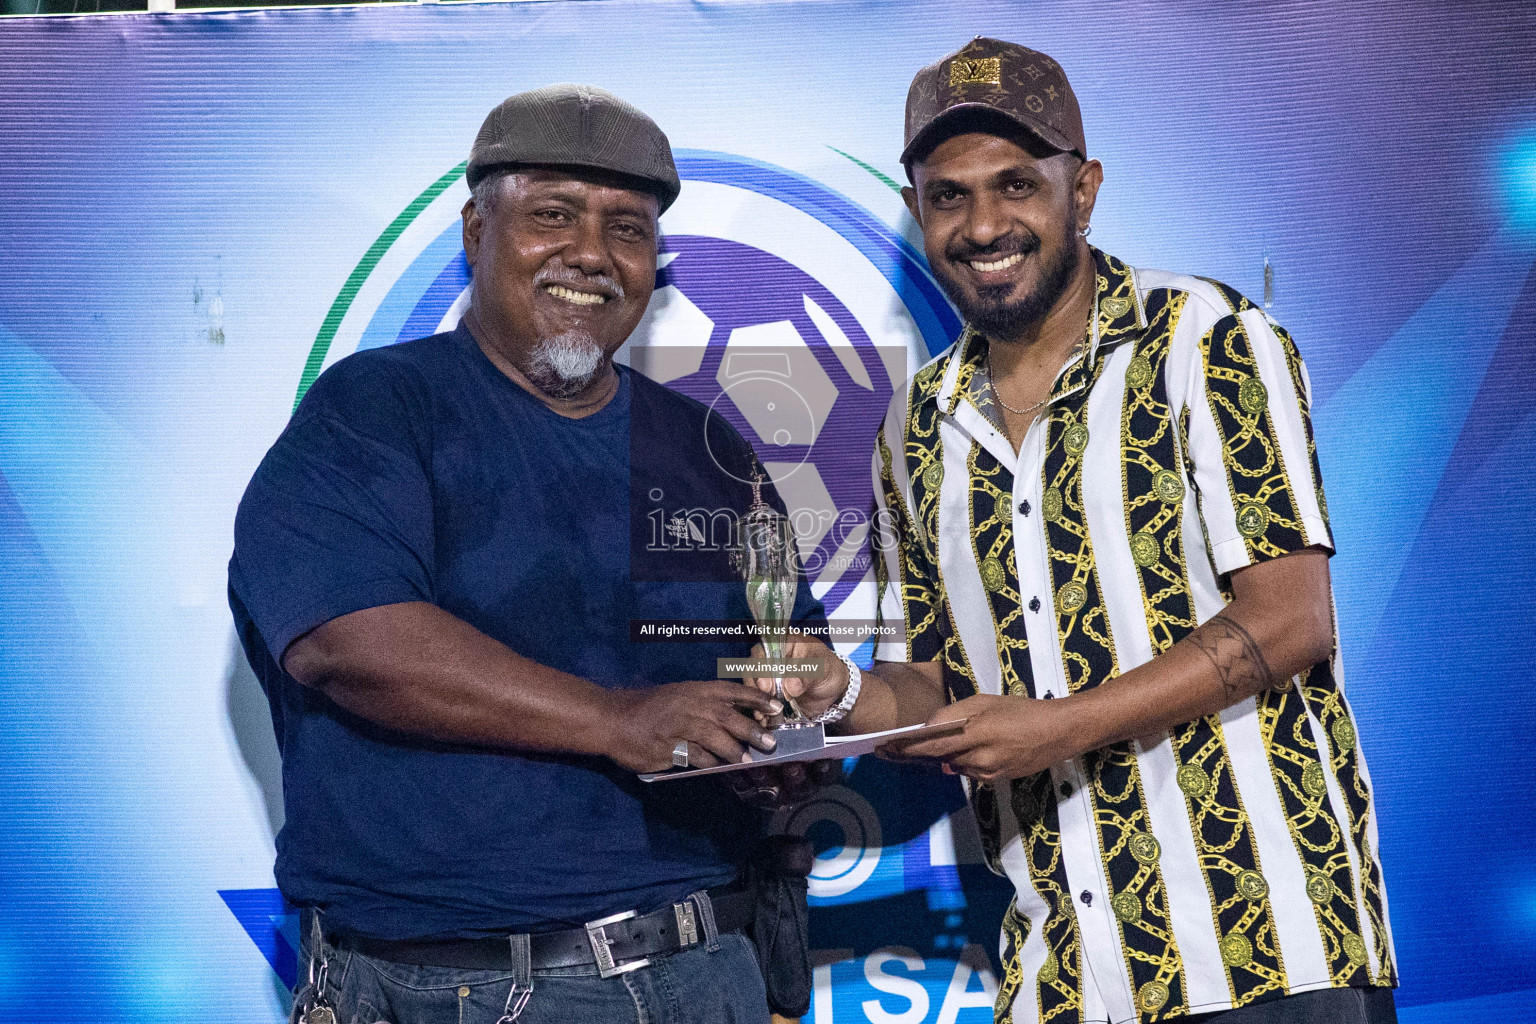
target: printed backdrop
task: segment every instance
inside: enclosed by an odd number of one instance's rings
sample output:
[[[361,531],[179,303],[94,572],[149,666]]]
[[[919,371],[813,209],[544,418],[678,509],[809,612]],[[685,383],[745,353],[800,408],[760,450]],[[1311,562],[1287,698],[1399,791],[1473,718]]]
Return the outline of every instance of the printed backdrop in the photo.
[[[1133,263],[1217,276],[1262,302],[1295,334],[1311,366],[1320,450],[1340,552],[1333,562],[1351,693],[1373,769],[1407,1022],[1536,1019],[1536,699],[1536,541],[1536,25],[1526,5],[1188,4],[786,3],[588,1],[5,19],[0,25],[0,1020],[278,1022],[294,975],[295,923],[272,886],[273,835],[282,819],[277,758],[263,698],[239,653],[223,593],[234,508],[247,479],[314,374],[351,352],[429,333],[457,318],[467,278],[458,239],[462,160],[484,113],[511,92],[568,79],[606,86],[650,112],[673,138],[686,188],[662,224],[668,236],[656,305],[625,358],[690,393],[719,398],[742,376],[778,380],[804,401],[787,427],[723,398],[808,517],[801,539],[824,556],[815,589],[843,617],[868,613],[867,562],[839,516],[867,508],[870,433],[894,385],[956,333],[896,192],[904,94],[913,71],[981,32],[1021,41],[1058,57],[1079,91],[1091,151],[1107,168],[1092,241]],[[971,1024],[990,1020],[997,925],[1007,891],[983,869],[953,780],[864,758],[838,787],[785,817],[821,850],[812,887],[816,1023]],[[788,352],[780,366],[736,355],[764,344]]]

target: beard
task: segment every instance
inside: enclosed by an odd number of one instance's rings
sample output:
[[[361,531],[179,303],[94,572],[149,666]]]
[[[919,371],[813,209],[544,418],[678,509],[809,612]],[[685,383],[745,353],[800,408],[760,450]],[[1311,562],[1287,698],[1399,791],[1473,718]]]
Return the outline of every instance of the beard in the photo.
[[[956,304],[965,320],[990,339],[1004,341],[1016,338],[1041,321],[1060,299],[1077,270],[1080,260],[1079,248],[1075,243],[1077,221],[1075,209],[1064,224],[1063,233],[1055,252],[1049,256],[1042,255],[1039,280],[1035,287],[1021,295],[1016,295],[1016,286],[1011,284],[976,288],[974,298],[949,268],[949,260],[996,260],[1016,253],[1026,257],[1042,250],[1041,238],[1027,228],[998,240],[984,249],[964,248],[945,253],[948,258],[935,268],[935,274],[948,297]]]
[[[556,335],[541,338],[533,349],[524,372],[525,377],[544,394],[556,399],[568,399],[580,394],[592,382],[603,360],[603,350],[587,331],[569,330]]]

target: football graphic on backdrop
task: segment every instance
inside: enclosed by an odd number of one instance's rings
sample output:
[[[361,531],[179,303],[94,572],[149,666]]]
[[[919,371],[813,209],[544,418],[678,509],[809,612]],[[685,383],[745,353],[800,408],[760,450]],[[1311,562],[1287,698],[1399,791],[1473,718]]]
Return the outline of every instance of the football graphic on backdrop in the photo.
[[[929,354],[949,343],[959,326],[913,247],[871,214],[821,184],[784,169],[735,156],[682,150],[675,153],[684,193],[663,218],[657,286],[645,318],[615,359],[709,406],[751,442],[787,504],[814,593],[837,618],[869,618],[873,611],[873,589],[858,587],[870,574],[865,542],[871,501],[869,465],[873,435],[894,391]],[[399,220],[371,266],[360,265],[316,341],[301,389],[323,367],[350,353],[452,329],[468,304],[469,272],[462,254],[455,176],[441,178],[414,218]]]
[[[842,511],[854,512],[868,497],[868,455],[873,429],[893,393],[889,375],[869,337],[841,301],[806,272],[778,257],[743,243],[703,236],[667,235],[655,294],[643,324],[619,358],[656,380],[709,406],[748,439],[786,500],[809,579],[836,587],[845,576],[858,580],[867,568],[862,518],[854,514],[838,519]]]

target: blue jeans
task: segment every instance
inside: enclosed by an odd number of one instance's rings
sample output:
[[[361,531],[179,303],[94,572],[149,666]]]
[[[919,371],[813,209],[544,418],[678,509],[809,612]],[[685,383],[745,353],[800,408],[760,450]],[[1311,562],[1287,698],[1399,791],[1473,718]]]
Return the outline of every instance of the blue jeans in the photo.
[[[703,944],[654,960],[650,966],[607,979],[600,978],[594,966],[533,971],[531,996],[516,1020],[518,1024],[768,1024],[769,1017],[763,980],[751,942],[739,933],[721,933],[715,950]],[[402,965],[327,946],[328,968],[325,994],[339,1024],[494,1024],[517,1005],[507,1003],[513,980],[510,972]],[[302,977],[308,957],[308,938],[299,962]]]

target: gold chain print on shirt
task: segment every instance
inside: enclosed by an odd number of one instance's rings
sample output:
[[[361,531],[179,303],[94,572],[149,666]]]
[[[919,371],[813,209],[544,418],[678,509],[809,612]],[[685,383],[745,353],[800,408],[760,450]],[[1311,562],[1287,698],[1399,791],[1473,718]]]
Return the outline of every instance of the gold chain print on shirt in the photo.
[[[1296,501],[1269,418],[1267,389],[1259,378],[1256,362],[1242,321],[1234,314],[1220,319],[1202,339],[1207,399],[1223,443],[1223,458],[1235,507],[1237,528],[1248,549],[1250,560],[1275,557],[1305,548],[1307,544]]]
[[[1195,629],[1195,614],[1184,558],[1181,516],[1188,491],[1179,471],[1178,444],[1163,371],[1173,335],[1188,296],[1161,292],[1149,300],[1148,327],[1127,367],[1121,429],[1126,525],[1138,574],[1154,657],[1163,653]],[[1251,822],[1242,805],[1217,714],[1176,727],[1170,734],[1178,786],[1185,799],[1212,908],[1213,922],[1234,1005],[1242,1006],[1285,986],[1285,976]]]
[[[1183,972],[1169,917],[1166,888],[1159,865],[1160,845],[1152,834],[1137,761],[1129,742],[1085,754],[1082,759],[1103,857],[1104,874],[1110,884],[1109,903],[1120,928],[1131,989],[1143,1020],[1154,1021],[1188,1013]],[[1118,671],[1082,501],[1082,465],[1089,438],[1084,416],[1086,390],[1074,401],[1063,401],[1054,408],[1048,426],[1043,474],[1047,493],[1046,538],[1061,649],[1071,692],[1100,684]],[[1096,374],[1102,366],[1084,369]]]
[[[889,459],[910,478],[911,558],[887,563],[892,577],[901,571],[911,656],[941,662],[951,700],[976,693],[975,678],[957,635],[943,569],[979,582],[985,602],[970,611],[999,658],[1000,693],[1025,698],[1080,693],[1118,675],[1129,650],[1160,657],[1198,628],[1197,593],[1232,601],[1231,569],[1327,542],[1327,522],[1303,364],[1289,337],[1233,289],[1156,271],[1136,271],[1095,250],[1098,288],[1089,331],[1096,344],[1062,369],[1032,442],[1041,445],[1037,482],[1015,480],[1018,467],[985,437],[971,436],[977,411],[987,420],[986,340],[969,328],[949,353],[920,371],[910,398],[904,451],[880,454],[888,501],[897,503]],[[1014,1021],[1014,1004],[1039,1003],[1039,1020],[1076,1024],[1099,990],[1126,988],[1138,1022],[1149,1024],[1221,1006],[1254,1006],[1298,987],[1394,982],[1381,879],[1369,838],[1374,812],[1353,722],[1330,661],[1257,694],[1226,723],[1219,713],[1175,726],[1155,751],[1131,741],[1081,755],[1077,771],[969,787],[988,865],[1000,872],[1004,822],[1017,821],[1019,846],[1009,853],[1020,895],[1003,922],[998,1020]],[[1121,967],[1093,980],[1085,957],[1083,923],[1115,928]],[[1189,964],[1173,933],[1171,905],[1193,914],[1187,925],[1211,933],[1213,963]],[[1023,557],[1018,529],[1042,530],[1044,579]],[[1074,891],[1065,864],[1101,874],[1106,890]],[[1062,836],[1062,814],[1082,812],[1093,831]],[[1096,508],[1091,536],[1084,496],[1101,494],[1122,508]],[[1014,493],[1039,486],[1039,509],[1023,510]],[[1095,388],[1107,388],[1090,423],[1086,411]],[[1300,945],[1280,950],[1282,920]],[[954,564],[938,565],[940,530]],[[1046,628],[1032,649],[1025,623]],[[1110,625],[1110,605],[1130,616]],[[1033,676],[1043,656],[1052,678]],[[1170,894],[1169,880],[1195,887]],[[1213,474],[1212,494],[1197,487]]]
[[[998,1024],[1014,1024],[1013,1004],[1024,983],[1022,960],[1022,949],[1031,929],[1031,921],[1017,910],[1017,896],[1010,902],[1003,919],[1001,961],[1003,969],[994,1008],[994,1021]]]
[[[1310,869],[1308,888],[1334,983],[1366,979],[1365,944],[1359,932],[1345,843],[1327,792],[1326,773],[1304,701],[1288,680],[1280,687],[1260,693],[1255,701],[1272,776],[1295,845]],[[1207,396],[1222,444],[1224,466],[1250,560],[1260,560],[1305,548],[1306,540],[1291,482],[1276,446],[1264,388],[1246,329],[1235,314],[1218,321],[1202,340]],[[1331,692],[1335,702],[1321,701],[1325,709],[1341,701],[1326,664],[1309,669],[1306,678],[1325,677],[1321,688]],[[1375,868],[1363,828],[1353,837],[1367,867],[1367,886]]]
[[[1041,931],[1047,952],[1033,979],[1023,980],[1036,986],[1041,1023],[1080,1021],[1082,1009],[1082,944],[1069,882],[1063,860],[1058,811],[1048,770],[1007,784],[1034,888],[1048,907]]]
[[[941,384],[944,362],[940,360],[921,370],[914,379],[910,399],[912,414],[903,438],[903,457],[913,503],[908,508],[895,483],[888,443],[882,430],[877,441],[881,462],[881,484],[887,507],[897,513],[899,545],[895,560],[902,575],[900,591],[906,628],[908,655],[912,661],[937,661],[941,666],[946,692],[952,702],[976,694],[975,676],[953,624],[938,562],[937,541],[943,483],[942,441],[939,429],[940,413],[932,399]],[[873,532],[878,540],[883,529]]]
[[[1330,546],[1332,542],[1327,505],[1317,454],[1314,429],[1310,414],[1310,395],[1300,354],[1289,333],[1273,321],[1269,321],[1270,328],[1281,343],[1285,356],[1288,370],[1298,401],[1298,405],[1305,431],[1310,468],[1319,508],[1325,527],[1329,529]]]
[[[1001,668],[1001,694],[1011,696],[1034,696],[1034,685],[1016,563],[1013,524],[1013,476],[982,444],[973,443],[968,457],[970,533],[974,555],[991,614],[994,638]]]

